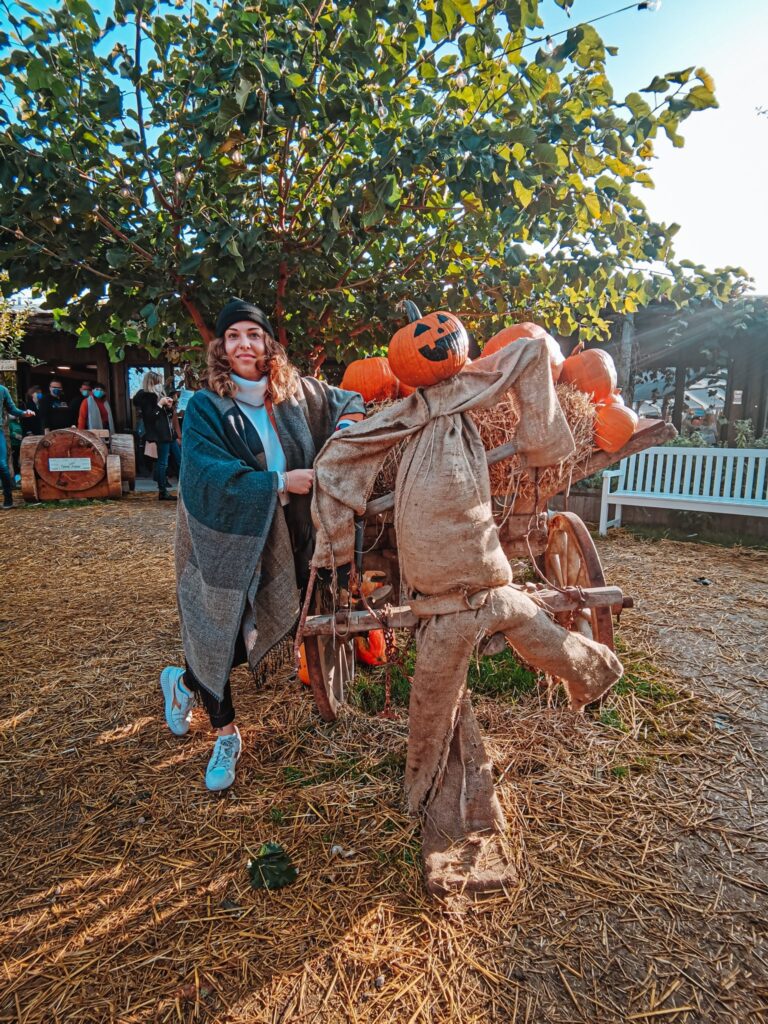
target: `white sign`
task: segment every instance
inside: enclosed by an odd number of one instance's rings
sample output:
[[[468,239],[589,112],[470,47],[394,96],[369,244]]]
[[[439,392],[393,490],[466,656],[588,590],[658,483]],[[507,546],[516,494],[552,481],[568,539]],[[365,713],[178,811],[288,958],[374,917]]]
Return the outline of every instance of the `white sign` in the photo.
[[[743,390],[734,390],[733,394],[732,405],[741,405],[743,401]]]
[[[49,472],[89,472],[92,467],[90,458],[49,458],[48,463]]]
[[[0,372],[11,372],[17,370],[17,360],[13,359],[7,359],[5,360],[0,360]]]

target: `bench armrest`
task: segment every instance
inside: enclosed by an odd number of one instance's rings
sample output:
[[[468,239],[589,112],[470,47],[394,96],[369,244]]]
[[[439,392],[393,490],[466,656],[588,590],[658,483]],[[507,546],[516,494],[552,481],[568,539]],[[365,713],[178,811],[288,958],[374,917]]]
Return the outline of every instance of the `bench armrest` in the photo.
[[[617,479],[622,475],[622,470],[606,470],[603,472],[602,485],[602,495],[605,496],[611,493],[611,481]]]

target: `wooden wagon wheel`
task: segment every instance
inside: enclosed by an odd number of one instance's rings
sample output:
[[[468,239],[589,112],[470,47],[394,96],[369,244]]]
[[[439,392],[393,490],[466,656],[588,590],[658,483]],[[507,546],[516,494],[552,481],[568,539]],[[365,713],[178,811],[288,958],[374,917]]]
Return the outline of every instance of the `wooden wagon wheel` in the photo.
[[[127,484],[131,491],[135,490],[136,466],[134,440],[132,434],[113,434],[110,439],[109,444],[110,453],[119,456],[121,465],[121,474],[123,482]]]
[[[331,722],[336,720],[339,705],[344,702],[346,687],[354,677],[355,658],[353,637],[305,636],[304,643],[308,675],[313,695],[319,714],[324,721]],[[327,614],[334,611],[332,597],[328,588],[318,584],[312,601],[311,614]]]
[[[606,585],[602,566],[594,543],[583,521],[572,512],[559,512],[550,517],[547,543],[543,557],[544,573],[549,580],[561,589],[568,586],[601,587]],[[614,649],[613,622],[610,608],[604,607],[555,614],[556,620],[568,629],[580,633]]]

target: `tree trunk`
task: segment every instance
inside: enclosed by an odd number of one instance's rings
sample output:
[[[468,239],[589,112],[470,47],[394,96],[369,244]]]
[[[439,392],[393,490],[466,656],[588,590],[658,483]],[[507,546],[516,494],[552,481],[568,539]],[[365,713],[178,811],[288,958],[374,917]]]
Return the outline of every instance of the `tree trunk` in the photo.
[[[675,396],[672,417],[672,422],[678,432],[682,431],[683,408],[685,400],[686,374],[686,366],[683,364],[677,364],[675,371]]]
[[[207,345],[215,338],[215,333],[206,322],[198,306],[188,293],[182,293],[181,298],[182,303],[186,308],[206,345]]]
[[[624,317],[619,347],[617,370],[617,384],[622,393],[626,405],[632,408],[633,392],[632,365],[636,332],[633,314],[628,314]]]

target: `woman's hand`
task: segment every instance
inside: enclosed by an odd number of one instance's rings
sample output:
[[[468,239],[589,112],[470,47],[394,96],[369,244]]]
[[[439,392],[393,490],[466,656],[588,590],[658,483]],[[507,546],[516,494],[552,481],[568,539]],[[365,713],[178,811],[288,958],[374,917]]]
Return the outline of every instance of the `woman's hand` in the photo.
[[[314,477],[314,470],[310,469],[296,469],[287,472],[285,475],[286,479],[286,489],[288,493],[304,495],[309,493],[312,489]]]

